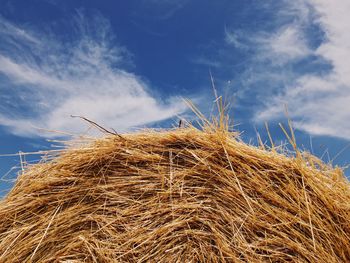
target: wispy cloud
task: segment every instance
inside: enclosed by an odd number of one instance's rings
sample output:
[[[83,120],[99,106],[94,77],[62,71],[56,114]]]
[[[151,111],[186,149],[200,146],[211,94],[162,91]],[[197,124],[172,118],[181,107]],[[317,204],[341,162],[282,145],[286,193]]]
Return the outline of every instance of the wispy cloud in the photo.
[[[243,31],[236,31],[228,30],[225,26],[225,42],[230,45],[232,45],[236,48],[238,49],[247,48],[247,46],[242,42],[244,42],[248,39],[247,38],[246,36],[242,36]]]
[[[266,59],[270,59],[272,63],[284,64],[289,62],[303,58],[311,53],[310,52],[306,40],[303,34],[298,25],[288,25],[283,27],[277,32],[267,36],[260,36],[260,38],[256,39],[261,46],[262,50],[260,56]]]
[[[350,37],[348,33],[350,29],[350,19],[348,15],[350,11],[350,2],[346,0],[338,0],[330,2],[325,0],[311,0],[306,2],[313,8],[314,16],[312,22],[318,25],[324,33],[325,37],[319,46],[313,50],[313,55],[318,57],[323,60],[328,62],[331,68],[328,72],[321,74],[317,71],[313,73],[304,73],[300,72],[294,82],[289,86],[287,86],[282,94],[269,100],[265,109],[257,115],[257,119],[275,118],[282,114],[283,103],[287,104],[291,112],[291,116],[295,121],[296,127],[312,134],[323,135],[328,135],[350,139],[350,124],[348,120],[350,119]],[[300,28],[299,32],[303,33]]]
[[[255,56],[255,60],[267,60],[271,63],[279,65],[300,59],[311,54],[311,51],[308,46],[307,40],[301,28],[301,24],[296,23],[281,26],[276,32],[249,32],[245,32],[241,30],[235,31],[225,29],[225,39],[226,43],[238,49],[254,51]]]
[[[69,35],[59,36],[55,35],[54,31],[46,30],[46,33],[34,28],[24,28],[9,22],[0,17],[0,76],[1,80],[0,89],[0,97],[2,101],[0,108],[0,124],[8,127],[13,133],[24,136],[51,136],[55,134],[38,132],[34,127],[69,132],[80,132],[84,131],[82,123],[75,119],[70,118],[70,115],[81,115],[96,121],[100,124],[121,131],[169,118],[184,111],[185,107],[179,98],[171,97],[162,100],[156,97],[155,93],[143,79],[133,73],[127,71],[125,66],[130,63],[130,55],[126,49],[117,45],[109,24],[103,17],[96,15],[87,19],[82,12],[78,12],[75,18],[69,22],[68,30],[72,30]]]
[[[205,57],[198,57],[190,60],[192,63],[204,66],[211,68],[220,68],[222,66],[220,62],[221,61],[216,60],[212,60]]]
[[[256,108],[254,119],[258,121],[269,120],[284,117],[284,104],[288,105],[290,116],[294,121],[296,128],[303,130],[311,134],[332,136],[350,139],[350,78],[350,25],[350,2],[346,0],[300,0],[296,1],[284,1],[277,11],[279,27],[273,31],[257,32],[254,36],[243,38],[245,45],[255,50],[253,63],[250,68],[250,78],[257,78],[268,86],[276,85],[274,89],[264,89],[264,97],[263,106]],[[242,43],[242,39],[236,38],[233,44],[236,49],[238,44]],[[322,36],[315,37],[315,32]]]
[[[138,13],[138,16],[148,17],[152,17],[152,19],[159,20],[165,20],[170,19],[186,6],[189,2],[189,0],[141,0],[139,4],[140,9]]]

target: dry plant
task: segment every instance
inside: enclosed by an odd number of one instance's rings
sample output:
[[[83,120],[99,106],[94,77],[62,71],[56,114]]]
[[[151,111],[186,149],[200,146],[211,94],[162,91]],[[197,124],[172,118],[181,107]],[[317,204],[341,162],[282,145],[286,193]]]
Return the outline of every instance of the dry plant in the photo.
[[[322,162],[312,155],[296,151],[294,155],[279,152],[278,148],[264,149],[243,143],[238,134],[230,131],[227,119],[222,113],[219,118],[208,122],[202,115],[202,126],[197,128],[192,125],[168,130],[146,130],[130,134],[115,135],[109,134],[101,139],[89,139],[74,143],[42,162],[28,167],[19,176],[14,187],[0,203],[0,262],[328,262],[350,262],[350,185],[340,168],[334,168]],[[293,134],[288,136],[294,144]]]

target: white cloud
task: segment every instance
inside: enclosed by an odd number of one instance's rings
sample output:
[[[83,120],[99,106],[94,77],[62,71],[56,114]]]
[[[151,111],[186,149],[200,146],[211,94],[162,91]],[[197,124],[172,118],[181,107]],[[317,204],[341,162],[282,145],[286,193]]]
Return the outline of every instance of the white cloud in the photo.
[[[279,2],[279,3],[284,7],[273,11],[277,13],[277,20],[285,21],[287,17],[288,18],[292,21],[301,24],[309,23],[311,18],[312,18],[312,6],[311,6],[309,1],[307,0],[295,0],[291,1],[287,0],[283,0]]]
[[[279,95],[267,100],[265,108],[258,112],[256,116],[257,120],[270,119],[280,117],[283,113],[284,104],[287,103],[291,117],[295,122],[295,127],[312,134],[321,135],[326,135],[350,139],[350,34],[350,2],[347,0],[304,0],[305,6],[308,6],[310,12],[314,12],[311,20],[306,19],[297,21],[300,26],[293,32],[289,32],[289,36],[297,35],[305,35],[304,28],[311,23],[318,25],[326,35],[319,47],[313,50],[311,54],[317,56],[330,64],[331,68],[327,73],[322,73],[318,72],[312,73],[295,72],[296,76],[292,84],[286,87],[283,93]],[[293,49],[300,44],[296,43],[294,46],[286,45],[280,45],[283,51],[294,56],[307,58],[310,53],[306,52],[299,52],[301,48]],[[270,49],[274,52],[275,48],[272,45]],[[292,41],[286,41],[286,43],[292,43]],[[289,39],[288,35],[284,39]]]
[[[174,16],[189,3],[189,0],[142,0],[144,1],[139,1],[139,15],[145,16],[148,17],[152,17],[152,19],[159,20],[165,20],[170,19]]]
[[[0,33],[3,37],[4,36],[11,38],[15,38],[24,40],[35,44],[39,44],[41,42],[34,36],[29,34],[24,30],[18,27],[17,27],[0,17]]]
[[[13,133],[24,136],[56,136],[57,134],[40,132],[34,127],[77,133],[83,132],[86,127],[80,120],[71,118],[70,115],[80,115],[95,121],[106,127],[111,127],[119,131],[124,131],[134,127],[166,119],[181,113],[186,109],[180,98],[171,97],[163,101],[152,94],[148,84],[138,76],[123,69],[125,64],[130,62],[128,53],[125,48],[114,45],[115,41],[108,22],[99,16],[91,18],[93,22],[89,22],[79,11],[72,26],[74,39],[62,39],[50,33],[45,34],[33,29],[24,29],[7,21],[0,17],[0,76],[3,80],[0,85],[0,98],[3,102],[0,108],[0,124],[8,127]]]
[[[267,61],[275,65],[281,65],[304,58],[306,56],[310,55],[311,51],[308,46],[307,40],[304,35],[304,33],[301,29],[298,23],[283,26],[273,33],[261,32],[250,32],[250,34],[239,30],[235,31],[225,29],[225,39],[226,43],[238,49],[255,51],[256,55],[255,59],[262,61]]]
[[[242,36],[242,32],[240,31],[230,31],[225,28],[225,39],[226,43],[234,46],[235,48],[240,49],[248,47],[243,43],[244,39]]]
[[[217,60],[209,59],[203,56],[204,57],[199,57],[192,59],[191,60],[192,63],[205,66],[212,68],[220,68],[222,66],[221,63]]]
[[[302,32],[296,25],[288,25],[280,30],[280,31],[274,34],[269,38],[265,42],[265,48],[269,51],[266,56],[270,56],[274,58],[278,57],[278,61],[283,62],[289,61],[302,58],[310,54],[310,51],[307,44]]]

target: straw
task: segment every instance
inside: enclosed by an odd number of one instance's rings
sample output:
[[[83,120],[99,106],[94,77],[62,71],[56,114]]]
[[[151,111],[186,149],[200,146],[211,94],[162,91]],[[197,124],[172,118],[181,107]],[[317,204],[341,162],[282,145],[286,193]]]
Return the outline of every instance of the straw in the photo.
[[[110,134],[100,139],[87,139],[82,142],[70,142],[69,147],[34,165],[25,165],[14,187],[0,203],[0,262],[324,262],[350,262],[350,185],[341,169],[326,164],[308,153],[291,154],[278,152],[278,147],[262,149],[242,142],[237,133],[230,132],[226,120],[222,118],[215,122],[205,121],[199,129],[192,126],[157,131],[147,130],[129,134],[116,135]]]

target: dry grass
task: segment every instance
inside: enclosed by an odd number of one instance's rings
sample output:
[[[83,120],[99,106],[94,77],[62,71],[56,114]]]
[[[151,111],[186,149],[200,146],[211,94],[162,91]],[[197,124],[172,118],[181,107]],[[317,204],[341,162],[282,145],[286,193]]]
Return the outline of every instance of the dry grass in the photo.
[[[275,149],[265,150],[242,143],[236,134],[230,133],[221,119],[219,124],[206,123],[202,129],[190,127],[161,131],[147,131],[119,136],[112,135],[70,147],[51,159],[29,167],[19,177],[13,189],[0,203],[0,262],[286,262],[350,262],[350,185],[341,170],[327,166],[312,156],[299,153],[294,157],[279,153]]]

